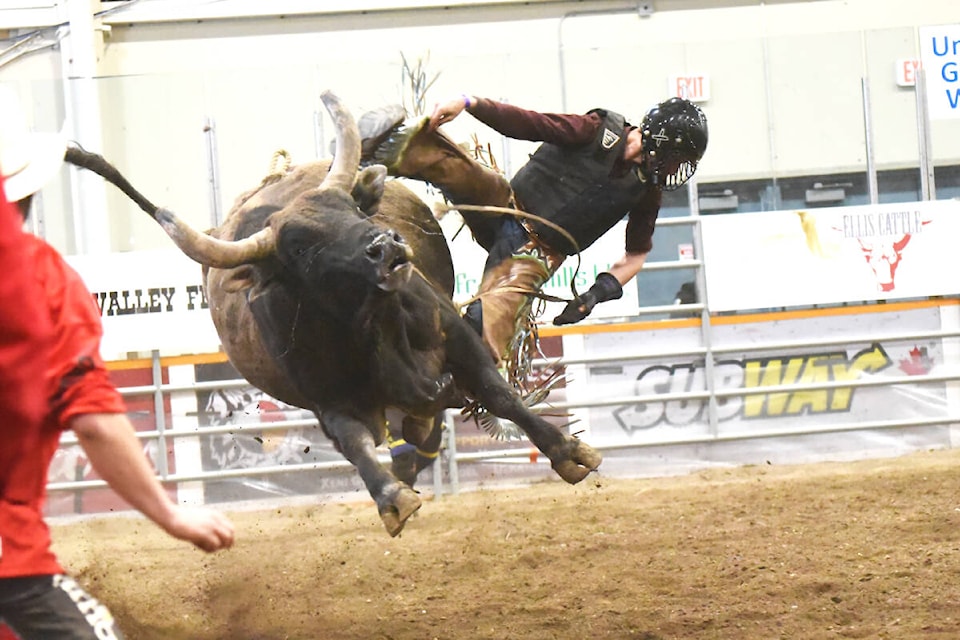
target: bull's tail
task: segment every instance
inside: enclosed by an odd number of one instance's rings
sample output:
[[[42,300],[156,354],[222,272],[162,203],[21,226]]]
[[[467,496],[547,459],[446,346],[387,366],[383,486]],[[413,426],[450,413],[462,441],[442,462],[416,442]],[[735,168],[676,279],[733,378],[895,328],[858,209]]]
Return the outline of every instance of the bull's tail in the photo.
[[[94,172],[99,175],[118,188],[133,201],[144,211],[156,219],[156,214],[158,207],[151,202],[133,187],[127,179],[111,164],[104,159],[101,155],[87,151],[75,146],[69,146],[66,151],[65,160],[74,165]]]

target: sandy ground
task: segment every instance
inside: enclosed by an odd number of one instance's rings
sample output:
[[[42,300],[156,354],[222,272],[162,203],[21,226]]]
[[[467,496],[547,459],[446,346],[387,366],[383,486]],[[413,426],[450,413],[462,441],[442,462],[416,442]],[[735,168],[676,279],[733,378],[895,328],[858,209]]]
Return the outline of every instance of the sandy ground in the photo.
[[[231,512],[239,533],[236,546],[228,552],[208,556],[166,536],[144,519],[115,517],[55,526],[56,549],[75,577],[110,606],[131,640],[168,639],[440,640],[609,638],[678,639],[960,638],[960,450],[919,453],[896,459],[797,466],[759,466],[707,471],[682,477],[630,480],[592,476],[576,487],[551,479],[521,489],[478,491],[427,501],[398,539],[387,536],[370,501]]]

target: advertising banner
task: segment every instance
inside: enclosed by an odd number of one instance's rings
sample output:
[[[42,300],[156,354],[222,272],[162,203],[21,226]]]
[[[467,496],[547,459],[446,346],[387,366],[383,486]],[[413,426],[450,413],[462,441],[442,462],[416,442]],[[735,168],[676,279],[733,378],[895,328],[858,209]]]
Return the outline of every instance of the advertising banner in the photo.
[[[920,375],[942,370],[946,364],[942,339],[852,342],[841,346],[821,346],[737,351],[755,340],[762,343],[793,341],[806,336],[862,335],[864,316],[835,315],[764,322],[714,325],[714,348],[723,351],[716,356],[711,380],[716,391],[751,391],[743,394],[720,396],[717,408],[717,432],[710,432],[707,398],[639,402],[589,409],[590,444],[658,443],[714,436],[742,437],[820,429],[867,422],[944,417],[948,412],[945,382],[930,382],[871,387],[837,386],[825,389],[767,392],[763,387],[827,383]],[[591,400],[707,391],[707,374],[702,357],[677,356],[659,359],[625,361],[587,367],[585,383]],[[872,326],[886,325],[917,332],[940,330],[940,314],[937,308],[869,314]],[[638,352],[636,333],[599,333],[584,336],[585,346],[592,358]],[[697,329],[667,329],[643,335],[643,341],[678,350],[700,344]]]
[[[704,216],[701,221],[708,300],[711,311],[745,310],[957,294],[959,289],[954,238],[960,237],[960,201],[949,200]]]
[[[925,72],[926,93],[930,119],[951,119],[960,118],[960,24],[920,27],[919,32],[919,42],[922,66]]]
[[[220,346],[220,341],[210,316],[209,307],[202,284],[201,266],[176,249],[97,255],[82,255],[66,256],[66,260],[82,277],[101,311],[104,333],[101,352],[105,360],[125,359],[128,352],[147,352],[157,348],[164,355],[217,352]]]

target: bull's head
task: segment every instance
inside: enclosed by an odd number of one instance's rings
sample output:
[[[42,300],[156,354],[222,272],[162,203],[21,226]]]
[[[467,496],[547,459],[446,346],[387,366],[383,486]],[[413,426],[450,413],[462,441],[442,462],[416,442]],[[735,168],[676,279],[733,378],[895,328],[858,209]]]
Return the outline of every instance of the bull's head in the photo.
[[[224,240],[200,233],[183,222],[172,212],[160,208],[154,216],[182,251],[194,260],[209,267],[229,268],[256,263],[275,256],[282,264],[314,282],[322,281],[329,275],[334,275],[347,282],[356,282],[354,275],[385,291],[391,291],[405,283],[412,273],[411,250],[398,233],[375,226],[358,212],[358,200],[370,200],[369,196],[358,197],[354,189],[358,176],[360,141],[356,122],[337,97],[328,91],[321,97],[335,124],[336,132],[335,157],[328,173],[319,186],[270,216],[267,226],[248,237],[234,241]],[[379,167],[366,170],[360,182],[364,184],[366,195],[372,189],[382,193],[385,171]]]
[[[412,251],[400,235],[394,231],[378,227],[356,215],[317,215],[317,212],[355,210],[356,206],[350,196],[337,191],[323,191],[304,195],[296,203],[270,217],[270,226],[275,238],[277,257],[282,264],[315,286],[322,284],[356,286],[364,282],[385,291],[395,290],[407,282],[413,272]]]

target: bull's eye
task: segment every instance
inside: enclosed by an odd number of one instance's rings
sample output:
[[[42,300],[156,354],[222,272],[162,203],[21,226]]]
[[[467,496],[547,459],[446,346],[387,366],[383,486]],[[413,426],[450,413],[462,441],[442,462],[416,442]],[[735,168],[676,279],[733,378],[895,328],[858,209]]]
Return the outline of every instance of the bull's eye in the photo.
[[[370,258],[379,259],[383,258],[383,249],[382,245],[378,243],[373,243],[375,244],[368,245],[366,249],[366,253]]]

